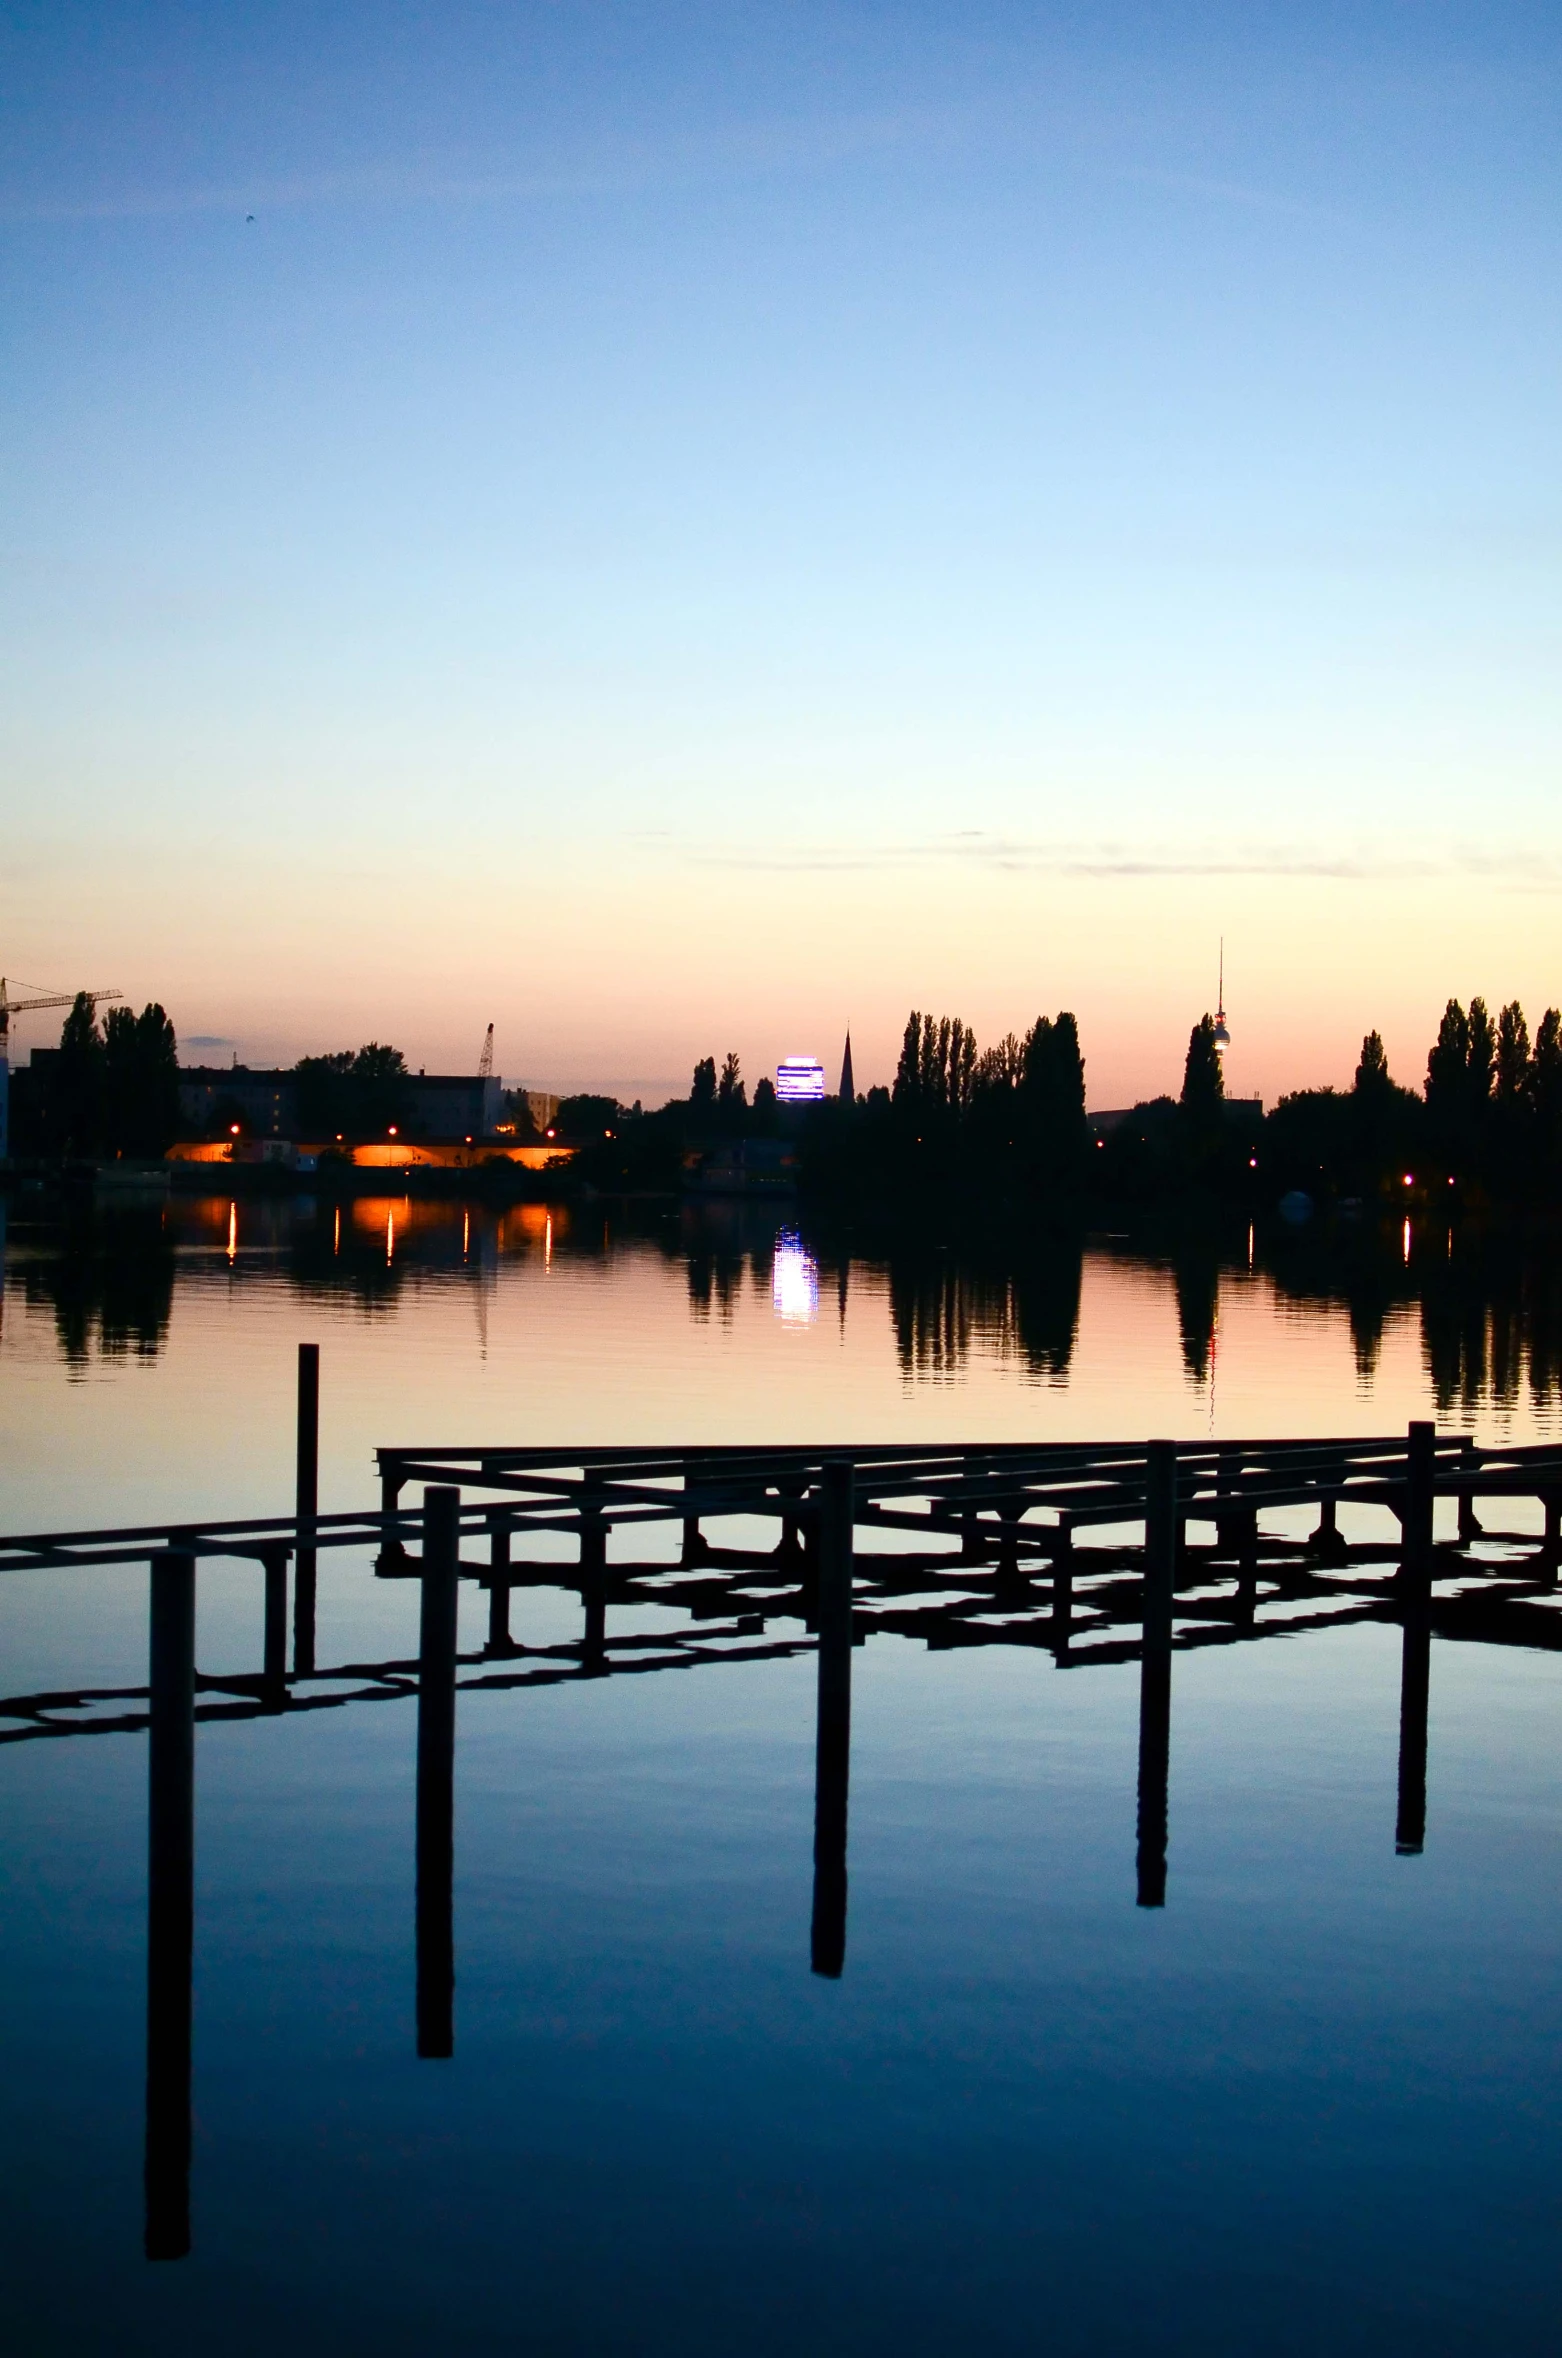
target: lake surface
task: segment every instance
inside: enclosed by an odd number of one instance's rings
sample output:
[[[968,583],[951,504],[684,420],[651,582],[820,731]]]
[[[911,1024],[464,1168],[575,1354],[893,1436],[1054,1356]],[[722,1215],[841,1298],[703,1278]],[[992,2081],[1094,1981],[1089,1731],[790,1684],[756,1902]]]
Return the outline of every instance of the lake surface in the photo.
[[[582,1675],[579,1600],[566,1581],[516,1592],[509,1628],[537,1682],[460,1691],[456,1739],[454,2056],[416,2054],[413,1831],[417,1701],[365,1672],[417,1656],[418,1590],[348,1550],[320,1559],[319,1709],[203,1721],[197,1731],[191,2253],[171,2262],[142,2251],[147,1964],[147,1736],[93,1729],[123,1705],[0,1719],[0,2103],[7,2347],[19,2350],[847,2350],[1550,2351],[1562,2275],[1562,1657],[1524,1647],[1433,1641],[1425,1849],[1395,1852],[1401,1635],[1367,1621],[1175,1654],[1166,1906],[1135,1905],[1138,1667],[1003,1643],[946,1652],[875,1634],[852,1660],[849,1938],[839,1979],[811,1972],[816,1666],[801,1620],[687,1651],[681,1667]],[[0,1335],[0,1529],[54,1529],[290,1508],[296,1344],[321,1345],[323,1508],[372,1504],[375,1443],[1008,1440],[1390,1433],[1421,1415],[1489,1439],[1552,1439],[1562,1427],[1550,1270],[1433,1235],[1207,1240],[1148,1255],[1123,1239],[854,1249],[751,1213],[615,1217],[382,1199],[336,1208],[210,1200],[61,1223],[11,1203]],[[146,1684],[147,1572],[131,1565],[0,1578],[0,1685],[9,1701]],[[255,1565],[201,1565],[196,1650],[203,1679],[254,1673],[263,1617]],[[460,1646],[483,1649],[486,1600],[462,1588]]]

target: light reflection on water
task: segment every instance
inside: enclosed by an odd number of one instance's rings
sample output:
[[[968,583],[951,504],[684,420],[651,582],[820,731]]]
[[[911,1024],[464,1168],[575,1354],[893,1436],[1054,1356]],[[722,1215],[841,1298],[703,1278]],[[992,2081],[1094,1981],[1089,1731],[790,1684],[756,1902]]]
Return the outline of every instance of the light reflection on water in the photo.
[[[324,1348],[323,1497],[334,1506],[362,1503],[375,1443],[412,1437],[583,1442],[868,1438],[1083,1438],[1384,1432],[1427,1413],[1495,1440],[1557,1432],[1562,1391],[1562,1290],[1552,1268],[1415,1236],[1407,1265],[1397,1224],[1387,1238],[1287,1236],[1255,1249],[1245,1227],[1226,1246],[1197,1236],[1150,1251],[1121,1238],[1029,1240],[1023,1248],[948,1249],[934,1240],[841,1241],[796,1218],[723,1205],[635,1214],[380,1196],[317,1204],[218,1197],[174,1201],[164,1211],[49,1222],[12,1204],[0,1313],[0,1473],[7,1522],[50,1521],[68,1491],[75,1521],[140,1512],[269,1510],[289,1451],[293,1354],[301,1338]]]

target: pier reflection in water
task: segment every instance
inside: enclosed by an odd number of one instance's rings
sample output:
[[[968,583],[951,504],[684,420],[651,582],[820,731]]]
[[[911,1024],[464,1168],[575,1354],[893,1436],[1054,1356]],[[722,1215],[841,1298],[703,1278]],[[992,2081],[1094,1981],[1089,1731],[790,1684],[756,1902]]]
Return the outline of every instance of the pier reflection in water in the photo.
[[[145,1689],[0,1699],[7,1743],[149,1727],[145,2253],[163,2261],[188,2253],[196,1724],[199,1716],[276,1715],[416,1692],[415,1866],[416,2054],[448,2061],[455,2050],[454,1870],[457,1688],[503,1690],[628,1667],[644,1670],[797,1652],[811,1631],[816,1683],[811,1968],[838,1980],[846,1967],[852,1646],[877,1627],[949,1645],[1047,1646],[1061,1665],[1139,1659],[1136,1903],[1166,1907],[1173,1652],[1288,1635],[1302,1607],[1320,1624],[1379,1616],[1402,1624],[1397,1854],[1419,1854],[1425,1842],[1430,1647],[1434,1618],[1451,1635],[1562,1653],[1557,1587],[1562,1451],[1477,1451],[1416,1424],[1404,1444],[1230,1444],[1186,1453],[1163,1441],[1144,1449],[877,1451],[851,1458],[793,1450],[599,1453],[567,1465],[561,1452],[382,1450],[383,1502],[376,1514],[318,1518],[311,1492],[319,1359],[300,1350],[299,1504],[290,1530],[196,1527],[150,1559],[150,1669]],[[378,1577],[416,1580],[420,1601],[417,1661],[315,1668],[315,1556],[379,1532]],[[226,1554],[256,1561],[265,1581],[264,1658],[258,1675],[203,1682],[196,1672],[197,1564]],[[511,1542],[564,1529],[577,1535],[581,1640],[533,1653],[509,1633],[511,1592],[557,1579],[556,1566],[514,1558]],[[121,1530],[10,1543],[7,1564],[100,1569],[136,1552],[143,1536]],[[1530,1495],[1547,1509],[1539,1545],[1518,1542],[1494,1565],[1476,1507],[1501,1512]],[[476,1656],[458,1650],[461,1576],[490,1591],[489,1641]],[[416,1517],[399,1504],[405,1484],[444,1465],[500,1500],[465,1508],[458,1486],[431,1482]],[[1387,1509],[1400,1528],[1396,1548],[1345,1539],[1340,1518]],[[296,1602],[293,1679],[281,1660],[289,1556],[310,1574]],[[655,1632],[638,1616],[613,1657],[608,1602],[659,1607]],[[1260,1528],[1288,1508],[1318,1513],[1308,1540]],[[768,1551],[739,1544],[753,1516],[776,1518],[780,1538]],[[645,1559],[609,1570],[607,1538],[615,1522]],[[682,1531],[678,1565],[644,1550],[666,1528]],[[1457,1506],[1457,1531],[1435,1542],[1437,1493]],[[486,1568],[462,1559],[463,1532],[490,1540]],[[1125,1522],[1143,1527],[1136,1553],[1112,1541]],[[1076,1645],[1076,1586],[1084,1580],[1084,1647]],[[1189,1523],[1212,1523],[1214,1540],[1194,1549]],[[858,1557],[857,1525],[881,1545]]]
[[[1458,1427],[1487,1450],[1558,1437],[1555,1275],[1436,1237],[1382,1254],[1369,1239],[1200,1247],[1046,1240],[1023,1252],[852,1243],[750,1217],[649,1220],[390,1200],[355,1206],[188,1205],[67,1230],[12,1207],[0,1343],[7,1530],[156,1521],[139,1561],[0,1572],[5,1940],[0,1946],[0,2163],[13,2346],[141,2351],[484,2347],[714,2350],[1056,2348],[1550,2350],[1554,2337],[1562,2088],[1553,2024],[1562,1958],[1555,1498],[1462,1494]],[[648,1536],[615,1519],[611,1468],[574,1463],[566,1531],[447,1461],[408,1476],[397,1535],[331,1518],[373,1498],[374,1445],[419,1434],[517,1445],[680,1441],[695,1492]],[[1415,1522],[1327,1491],[1249,1519],[1228,1434],[1387,1435],[1402,1479],[1409,1422],[1441,1421],[1425,1590]],[[1201,1513],[1140,1502],[1152,1529],[1055,1531],[1052,1509],[1006,1514],[1001,1448],[1173,1433]],[[870,1452],[851,1465],[852,1591],[832,1589],[824,1456],[782,1470],[764,1515],[722,1516],[723,1444],[956,1444],[961,1476],[936,1536],[900,1529]],[[295,1452],[299,1333],[324,1346],[319,1460]],[[456,1485],[460,1577],[442,1594],[421,1494]],[[255,1514],[238,1559],[201,1552],[205,1516]]]

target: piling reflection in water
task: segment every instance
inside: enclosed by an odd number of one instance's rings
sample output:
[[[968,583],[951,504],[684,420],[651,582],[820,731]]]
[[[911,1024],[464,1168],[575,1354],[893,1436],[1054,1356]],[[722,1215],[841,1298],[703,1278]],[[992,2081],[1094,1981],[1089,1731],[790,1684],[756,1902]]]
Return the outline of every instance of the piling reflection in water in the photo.
[[[1148,1910],[1167,1905],[1173,1653],[1371,1616],[1403,1627],[1395,1850],[1414,1856],[1426,1843],[1429,1655],[1433,1630],[1562,1652],[1555,1513],[1539,1546],[1489,1562],[1475,1502],[1557,1495],[1562,1452],[1476,1450],[1419,1422],[1402,1442],[1132,1447],[888,1449],[851,1458],[798,1451],[422,1452],[423,1459],[465,1464],[491,1490],[513,1480],[510,1503],[465,1505],[457,1485],[428,1483],[413,1557],[414,1518],[397,1503],[420,1453],[384,1450],[385,1506],[307,1526],[316,1541],[380,1539],[379,1573],[420,1582],[415,1811],[416,2053],[449,2060],[455,2047],[453,1880],[457,1685],[464,1662],[490,1691],[607,1673],[649,1670],[816,1653],[811,1968],[838,1980],[847,1956],[847,1842],[854,1639],[878,1628],[946,1644],[1038,1645],[1069,1664],[1138,1662],[1139,1696],[1135,1901]],[[150,2259],[179,2258],[189,2249],[195,1727],[202,1710],[228,1721],[407,1695],[411,1665],[401,1661],[285,1674],[286,1542],[271,1525],[194,1528],[189,1547],[159,1548],[150,1562],[149,1684],[137,1690],[0,1698],[1,1742],[149,1730],[145,2246]],[[259,1676],[200,1680],[194,1654],[197,1550],[256,1561],[264,1582],[263,1662]],[[571,1584],[558,1561],[514,1560],[514,1524],[558,1531],[579,1531],[580,1644],[519,1646],[509,1632],[509,1591]],[[607,1539],[614,1512],[631,1532],[647,1513],[686,1532],[682,1571],[662,1557],[609,1570]],[[139,1534],[120,1530],[3,1544],[42,1563],[136,1560]],[[1382,1546],[1345,1541],[1336,1511],[1341,1494],[1398,1514],[1397,1565],[1385,1579]],[[463,1575],[490,1588],[489,1642],[479,1655],[458,1654],[458,1588]],[[1105,1533],[1137,1517],[1143,1546],[1075,1545],[1062,1522],[1022,1522],[1015,1505],[1069,1514]],[[748,1516],[759,1506],[780,1526],[773,1548],[724,1545],[699,1526]],[[1318,1510],[1311,1536],[1258,1535],[1256,1500]],[[854,1532],[862,1522],[915,1545],[854,1554]],[[1433,1545],[1436,1496],[1458,1502],[1458,1537]],[[615,1600],[643,1608],[634,1628],[610,1639],[607,1612]],[[653,1635],[642,1611],[655,1600],[688,1620]],[[462,1530],[490,1541],[487,1565],[461,1561]],[[1085,1584],[1087,1647],[1074,1652],[1076,1587]],[[1252,1597],[1261,1567],[1272,1620],[1255,1623]],[[1231,1602],[1210,1598],[1211,1582],[1236,1575]],[[1213,1525],[1213,1543],[1191,1542],[1189,1521]]]
[[[148,1966],[145,2161],[145,2251],[150,2260],[180,2259],[190,2248],[189,2200],[193,1922],[195,1605],[195,1556],[182,1550],[154,1559],[150,1575],[148,1839]]]

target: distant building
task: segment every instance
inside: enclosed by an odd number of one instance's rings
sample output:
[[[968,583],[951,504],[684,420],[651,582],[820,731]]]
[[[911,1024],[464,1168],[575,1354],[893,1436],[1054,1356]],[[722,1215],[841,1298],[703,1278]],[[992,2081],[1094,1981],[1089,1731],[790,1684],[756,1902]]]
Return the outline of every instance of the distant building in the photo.
[[[848,1027],[845,1039],[839,1091],[840,1098],[849,1105],[855,1103],[853,1064],[850,1032]]]
[[[789,1103],[822,1101],[826,1095],[825,1070],[819,1060],[806,1058],[786,1058],[776,1068],[775,1087],[778,1102]]]
[[[184,1122],[201,1134],[227,1119],[238,1119],[253,1136],[297,1140],[300,1129],[296,1075],[291,1069],[234,1067],[181,1067],[180,1102]],[[493,1136],[501,1115],[502,1085],[495,1076],[414,1074],[404,1082],[407,1133],[430,1140],[464,1141],[468,1137]]]

